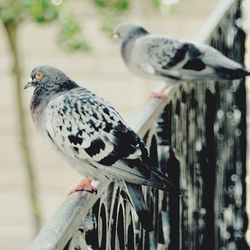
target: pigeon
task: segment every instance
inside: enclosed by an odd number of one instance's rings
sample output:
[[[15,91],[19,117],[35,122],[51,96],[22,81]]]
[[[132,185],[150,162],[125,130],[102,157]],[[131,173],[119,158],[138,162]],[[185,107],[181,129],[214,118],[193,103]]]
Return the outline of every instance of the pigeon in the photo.
[[[31,81],[26,84],[24,88],[34,87],[34,92],[31,99],[30,108],[32,118],[36,128],[56,149],[68,162],[77,171],[83,176],[88,177],[80,181],[70,192],[83,191],[97,192],[96,187],[91,184],[93,178],[101,181],[107,180],[125,182],[127,187],[127,194],[130,201],[134,207],[143,226],[147,230],[152,230],[152,222],[149,221],[150,215],[142,193],[142,185],[166,191],[177,190],[177,193],[181,192],[171,183],[167,176],[160,171],[152,163],[147,149],[144,143],[138,135],[130,128],[111,104],[85,88],[81,87],[60,70],[54,67],[44,65],[37,67],[31,72]]]
[[[195,43],[191,41],[179,40],[165,36],[151,34],[141,26],[126,23],[122,23],[117,26],[114,31],[114,37],[121,41],[121,54],[124,62],[128,69],[134,74],[147,79],[159,80],[163,81],[170,86],[177,83],[181,80],[228,80],[239,79],[247,75],[250,75],[250,72],[246,70],[238,63],[228,58],[214,48],[208,45],[199,43]]]

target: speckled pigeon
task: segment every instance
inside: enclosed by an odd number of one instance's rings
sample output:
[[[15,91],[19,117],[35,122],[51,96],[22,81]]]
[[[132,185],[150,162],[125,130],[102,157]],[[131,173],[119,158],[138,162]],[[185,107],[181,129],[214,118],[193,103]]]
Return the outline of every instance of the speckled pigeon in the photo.
[[[212,47],[208,45],[196,43],[189,41],[179,40],[164,36],[151,34],[142,27],[137,25],[122,23],[117,26],[114,31],[114,37],[118,38],[121,42],[121,51],[122,57],[128,69],[136,75],[149,79],[162,80],[168,84],[176,83],[179,80],[224,80],[239,79],[250,74],[249,72],[242,68],[240,64],[226,57],[221,53]]]
[[[101,181],[110,180],[126,181],[127,186],[128,196],[135,208],[144,228],[148,230],[152,230],[152,224],[147,207],[143,198],[141,185],[146,185],[155,188],[165,190],[177,190],[164,174],[152,165],[145,145],[132,129],[129,128],[125,122],[111,104],[84,88],[80,87],[60,70],[56,68],[48,66],[39,66],[34,69],[31,74],[31,81],[25,85],[25,89],[32,86],[35,88],[30,107],[32,118],[36,127],[44,137],[46,137],[69,163],[73,167],[81,174],[89,178],[81,180],[69,193],[82,190],[96,191],[96,189],[91,183],[93,177]]]

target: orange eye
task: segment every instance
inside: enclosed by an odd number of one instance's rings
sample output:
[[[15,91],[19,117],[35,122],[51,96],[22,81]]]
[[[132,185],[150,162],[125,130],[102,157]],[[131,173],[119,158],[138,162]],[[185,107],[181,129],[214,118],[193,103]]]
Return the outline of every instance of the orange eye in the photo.
[[[38,79],[39,79],[43,77],[44,75],[44,73],[40,71],[38,71],[35,76],[37,80]]]

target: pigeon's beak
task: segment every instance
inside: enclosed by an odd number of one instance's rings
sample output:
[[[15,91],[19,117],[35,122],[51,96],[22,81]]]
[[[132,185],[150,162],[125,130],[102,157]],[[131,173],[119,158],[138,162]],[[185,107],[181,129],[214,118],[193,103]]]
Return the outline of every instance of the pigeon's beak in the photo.
[[[119,37],[120,36],[116,33],[113,34],[113,39],[117,40]]]
[[[34,86],[34,83],[32,79],[24,86],[24,89],[26,89],[30,87]]]

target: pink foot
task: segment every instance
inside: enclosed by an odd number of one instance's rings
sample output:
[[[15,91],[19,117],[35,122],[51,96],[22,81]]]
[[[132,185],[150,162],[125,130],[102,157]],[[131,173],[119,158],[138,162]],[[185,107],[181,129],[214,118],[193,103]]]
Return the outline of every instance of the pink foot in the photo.
[[[155,91],[150,94],[150,96],[151,98],[155,98],[163,100],[166,100],[167,98],[167,96],[165,92],[165,88],[159,91]]]
[[[68,190],[70,191],[66,194],[69,195],[75,192],[82,191],[87,191],[93,193],[97,193],[97,188],[92,185],[91,182],[94,180],[91,178],[87,178],[85,179],[81,179],[72,189]]]

